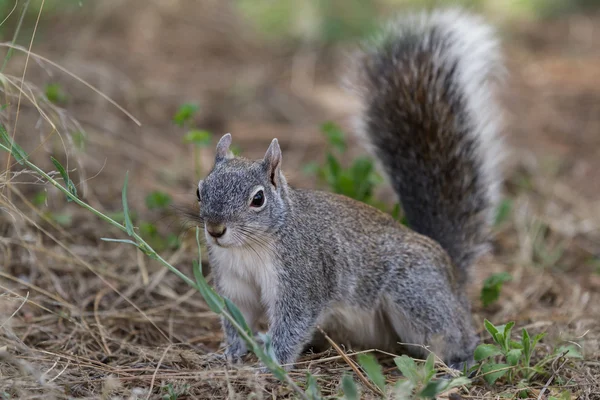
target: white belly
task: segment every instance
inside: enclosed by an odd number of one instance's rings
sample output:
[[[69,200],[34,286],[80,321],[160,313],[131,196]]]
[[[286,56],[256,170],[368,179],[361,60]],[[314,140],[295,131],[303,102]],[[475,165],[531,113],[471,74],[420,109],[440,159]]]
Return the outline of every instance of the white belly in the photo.
[[[257,252],[245,247],[238,247],[224,248],[216,246],[212,246],[209,251],[211,262],[215,271],[216,278],[222,295],[229,298],[242,312],[248,323],[253,327],[257,321],[263,317],[266,311],[267,316],[275,301],[277,292],[277,275],[274,262],[275,258],[266,250]]]
[[[383,350],[393,349],[396,345],[398,339],[386,320],[382,307],[380,306],[373,310],[365,310],[340,304],[336,304],[322,319],[321,325],[326,333],[337,342],[349,346],[353,346],[359,348],[375,348]]]

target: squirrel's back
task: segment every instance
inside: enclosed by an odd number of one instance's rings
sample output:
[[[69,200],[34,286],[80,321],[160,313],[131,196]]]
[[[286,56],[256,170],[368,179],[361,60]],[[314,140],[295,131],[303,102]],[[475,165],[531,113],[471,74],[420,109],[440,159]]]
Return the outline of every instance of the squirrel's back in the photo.
[[[449,254],[457,268],[459,281],[464,282],[470,265],[487,247],[501,180],[498,165],[501,148],[499,137],[501,112],[494,98],[494,79],[503,72],[498,42],[492,29],[479,18],[457,10],[445,10],[429,13],[414,14],[394,20],[373,43],[368,44],[358,58],[358,66],[350,83],[360,96],[362,107],[358,129],[372,149],[400,199],[410,227],[440,243]]]

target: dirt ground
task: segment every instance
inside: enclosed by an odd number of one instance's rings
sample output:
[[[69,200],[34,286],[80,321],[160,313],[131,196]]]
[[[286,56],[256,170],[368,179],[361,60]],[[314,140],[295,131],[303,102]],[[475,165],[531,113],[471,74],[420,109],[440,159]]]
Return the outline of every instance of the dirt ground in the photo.
[[[105,211],[120,211],[123,178],[129,170],[129,203],[142,219],[154,222],[162,233],[172,232],[183,238],[180,249],[163,253],[166,259],[189,276],[196,251],[189,223],[168,212],[148,211],[143,200],[151,190],[168,191],[179,206],[194,206],[196,180],[191,149],[180,140],[185,131],[171,123],[179,104],[192,100],[201,106],[194,123],[219,135],[229,131],[245,156],[261,157],[273,136],[280,139],[284,157],[284,169],[292,184],[309,187],[317,184],[302,172],[303,165],[322,156],[324,140],[318,126],[329,119],[348,129],[357,104],[339,86],[346,48],[268,45],[225,2],[133,1],[99,3],[93,13],[63,14],[44,22],[32,51],[62,66],[117,102],[140,122],[141,126],[84,84],[33,56],[29,59],[25,80],[31,89],[58,82],[68,95],[65,106],[51,112],[63,140],[42,120],[32,103],[22,99],[15,138],[41,167],[51,171],[50,154],[67,163],[82,196],[93,206]],[[209,311],[199,294],[155,262],[128,247],[100,241],[100,237],[123,237],[120,233],[66,200],[59,192],[48,187],[46,204],[36,205],[32,199],[45,188],[28,175],[4,172],[0,176],[0,395],[24,398],[136,398],[161,398],[169,384],[185,392],[178,398],[244,398],[251,390],[264,398],[285,396],[289,390],[246,369],[229,369],[206,354],[216,349],[221,339],[217,317]],[[570,341],[580,346],[586,361],[561,367],[569,380],[563,386],[581,398],[600,398],[600,42],[600,15],[570,15],[554,21],[509,23],[503,30],[509,78],[503,97],[507,116],[506,138],[510,153],[506,166],[506,193],[513,207],[509,219],[498,228],[493,254],[478,265],[471,290],[476,326],[483,326],[484,317],[499,324],[515,320],[517,328],[549,333],[542,346],[547,349]],[[335,393],[346,364],[333,352],[305,356],[301,365],[315,374],[325,389]],[[514,279],[505,286],[498,303],[484,309],[478,295],[483,280],[493,272],[509,271]],[[478,384],[463,398],[495,398],[500,389]],[[19,82],[27,60],[17,53],[5,73]],[[87,134],[84,150],[73,144],[68,132],[78,131],[77,121]],[[212,149],[206,149],[201,159],[204,172],[210,167]],[[16,116],[7,112],[3,119],[12,133]],[[69,221],[61,225],[47,213],[69,216]],[[12,102],[18,99],[5,91],[1,95]],[[303,380],[304,371],[291,374]],[[354,145],[350,154],[363,153]],[[6,157],[0,156],[4,171]]]

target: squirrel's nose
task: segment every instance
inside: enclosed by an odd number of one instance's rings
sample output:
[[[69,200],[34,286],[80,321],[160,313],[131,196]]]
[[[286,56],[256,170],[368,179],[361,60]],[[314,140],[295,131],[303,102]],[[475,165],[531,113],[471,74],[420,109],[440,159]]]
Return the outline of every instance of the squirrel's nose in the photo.
[[[215,238],[219,238],[223,236],[225,234],[226,230],[226,226],[223,224],[219,224],[215,225],[206,223],[206,229],[209,234],[213,237]]]

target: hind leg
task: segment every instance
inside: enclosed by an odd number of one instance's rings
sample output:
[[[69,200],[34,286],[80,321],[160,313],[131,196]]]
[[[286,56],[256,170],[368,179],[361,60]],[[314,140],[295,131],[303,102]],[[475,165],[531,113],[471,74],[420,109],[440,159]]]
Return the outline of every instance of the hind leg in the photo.
[[[387,316],[394,330],[402,343],[413,344],[404,346],[410,354],[417,357],[426,358],[429,352],[423,345],[443,359],[446,364],[454,368],[458,368],[472,361],[473,352],[478,340],[472,327],[470,311],[465,298],[455,292],[444,270],[429,266],[423,267],[405,268],[396,275],[397,280],[389,285],[390,289],[385,295],[384,305]]]

